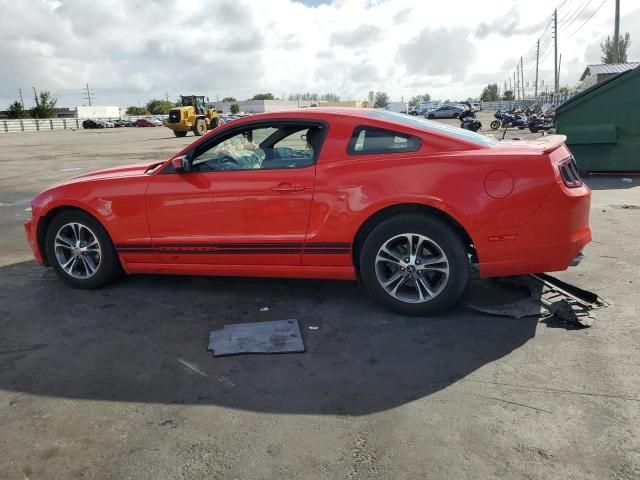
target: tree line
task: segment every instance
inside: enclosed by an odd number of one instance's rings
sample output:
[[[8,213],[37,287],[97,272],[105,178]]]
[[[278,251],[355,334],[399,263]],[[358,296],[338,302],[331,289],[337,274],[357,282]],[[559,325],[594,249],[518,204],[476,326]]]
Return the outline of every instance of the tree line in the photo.
[[[34,98],[36,106],[28,110],[25,109],[23,104],[19,101],[15,101],[8,107],[7,114],[9,118],[16,119],[24,118],[28,112],[32,118],[51,118],[55,116],[55,110],[57,99],[51,95],[49,91],[44,90],[36,93],[34,89]]]

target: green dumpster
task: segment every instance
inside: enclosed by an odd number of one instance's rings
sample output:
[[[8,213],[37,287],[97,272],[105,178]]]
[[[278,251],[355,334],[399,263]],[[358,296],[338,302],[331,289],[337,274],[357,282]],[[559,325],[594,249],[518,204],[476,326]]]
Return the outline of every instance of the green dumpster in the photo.
[[[556,109],[556,131],[567,136],[567,143],[573,154],[581,172],[640,172],[640,66],[611,78],[584,91],[565,102]]]

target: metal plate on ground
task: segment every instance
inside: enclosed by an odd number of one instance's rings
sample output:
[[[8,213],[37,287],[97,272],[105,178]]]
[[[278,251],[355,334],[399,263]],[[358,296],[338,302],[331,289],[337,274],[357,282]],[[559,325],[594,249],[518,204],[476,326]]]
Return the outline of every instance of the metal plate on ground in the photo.
[[[222,330],[210,331],[208,350],[213,351],[215,356],[231,355],[253,353],[281,353],[304,352],[305,348],[297,319],[281,320],[225,325]]]

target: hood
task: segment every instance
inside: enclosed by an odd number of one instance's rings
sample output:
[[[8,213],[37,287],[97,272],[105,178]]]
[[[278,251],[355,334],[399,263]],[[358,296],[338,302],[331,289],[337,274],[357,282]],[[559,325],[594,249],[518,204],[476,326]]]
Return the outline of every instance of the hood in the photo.
[[[143,163],[127,165],[104,169],[88,173],[65,180],[55,185],[57,186],[88,181],[106,180],[111,179],[142,176],[147,172],[164,163],[164,161],[160,162],[156,161],[151,163],[147,162]]]

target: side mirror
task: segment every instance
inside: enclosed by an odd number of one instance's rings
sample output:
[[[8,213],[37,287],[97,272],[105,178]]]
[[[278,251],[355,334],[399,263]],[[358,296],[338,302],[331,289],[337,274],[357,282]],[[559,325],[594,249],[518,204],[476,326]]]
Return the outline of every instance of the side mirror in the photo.
[[[171,162],[175,172],[178,173],[187,173],[191,171],[191,159],[189,154],[173,158]]]

